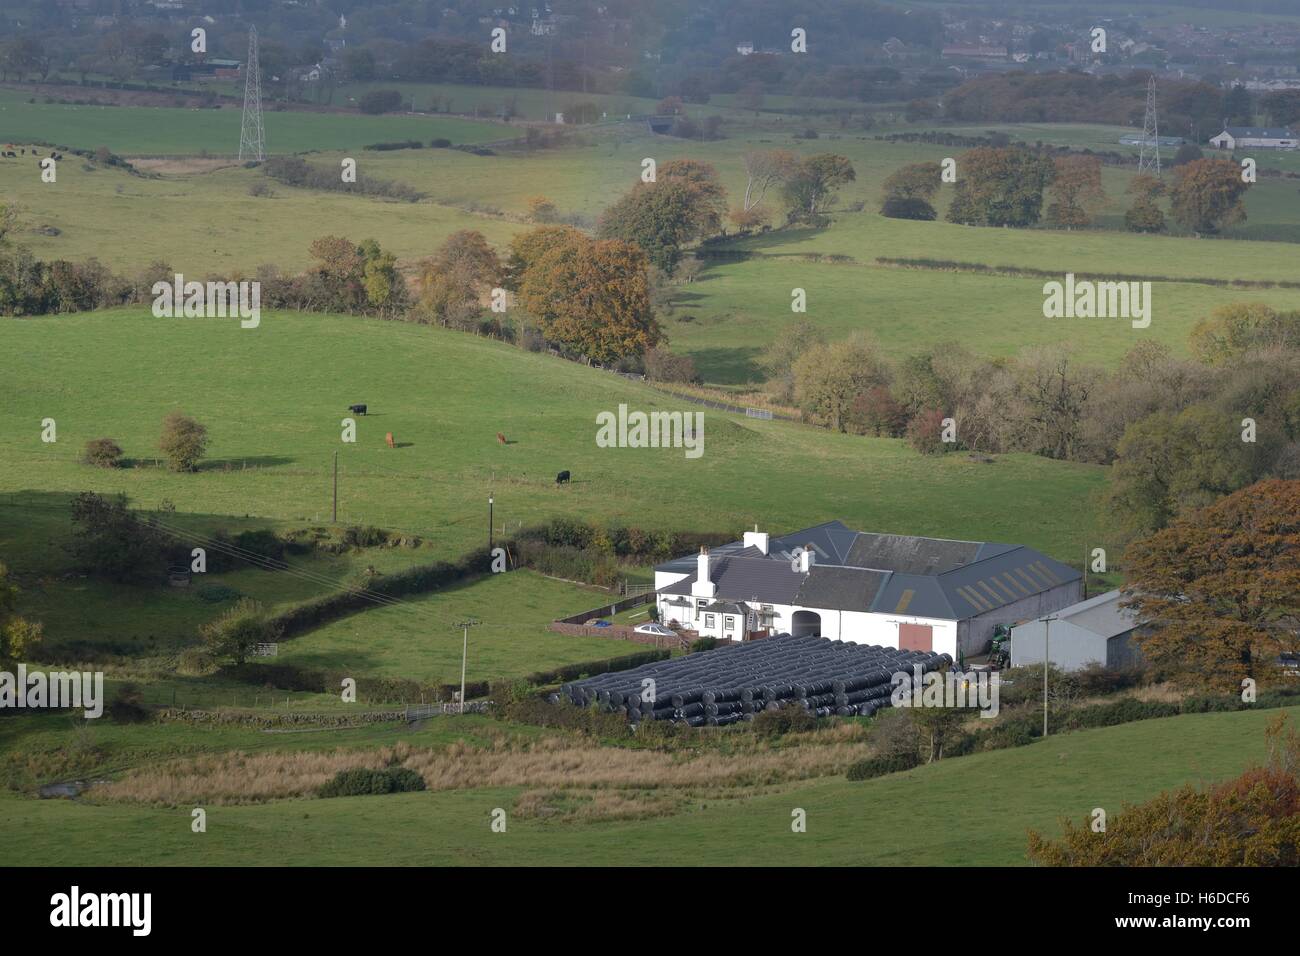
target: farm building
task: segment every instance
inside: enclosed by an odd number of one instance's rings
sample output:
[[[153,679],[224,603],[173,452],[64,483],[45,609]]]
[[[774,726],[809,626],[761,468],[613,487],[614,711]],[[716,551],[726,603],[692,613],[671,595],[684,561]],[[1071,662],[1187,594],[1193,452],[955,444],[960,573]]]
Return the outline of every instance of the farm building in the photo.
[[[1052,664],[1066,671],[1078,670],[1093,662],[1111,669],[1123,669],[1137,665],[1141,657],[1131,638],[1138,626],[1134,613],[1120,606],[1121,592],[1114,590],[1065,608],[1056,613],[1050,623],[1042,618],[1014,626],[1011,632],[1011,666],[1021,666],[1041,663],[1049,655]]]
[[[1079,601],[1082,590],[1082,573],[1025,546],[857,532],[836,520],[775,539],[763,532],[746,532],[742,540],[656,566],[656,602],[660,621],[696,630],[700,635],[735,640],[786,632],[798,636],[818,635],[850,642],[949,654],[954,657],[981,653],[989,646],[995,627],[1049,614]]]
[[[1239,148],[1300,148],[1300,134],[1290,129],[1278,128],[1230,127],[1208,140],[1210,144],[1219,149],[1233,150]]]

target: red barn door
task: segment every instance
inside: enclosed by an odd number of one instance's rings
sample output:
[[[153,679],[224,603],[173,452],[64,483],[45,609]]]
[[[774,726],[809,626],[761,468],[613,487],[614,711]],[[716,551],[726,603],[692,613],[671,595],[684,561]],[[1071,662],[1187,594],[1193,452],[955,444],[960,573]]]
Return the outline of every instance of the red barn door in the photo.
[[[899,623],[899,649],[910,650],[933,651],[932,626],[906,623]]]

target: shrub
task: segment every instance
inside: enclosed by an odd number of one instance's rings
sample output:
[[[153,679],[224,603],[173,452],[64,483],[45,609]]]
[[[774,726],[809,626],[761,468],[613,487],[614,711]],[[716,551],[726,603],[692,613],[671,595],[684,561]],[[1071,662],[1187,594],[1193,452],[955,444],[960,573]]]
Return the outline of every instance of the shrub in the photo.
[[[449,148],[452,146],[452,142],[448,139],[444,138],[436,138],[430,141],[429,146],[432,148]]]
[[[692,359],[688,356],[676,354],[665,349],[656,347],[647,351],[644,356],[645,376],[651,381],[670,383],[692,383],[698,380],[696,368]]]
[[[773,737],[791,733],[807,732],[816,728],[818,723],[817,718],[803,707],[796,705],[789,705],[773,710],[765,710],[755,715],[751,727],[755,734],[765,737]]]
[[[179,472],[195,470],[198,462],[205,454],[207,443],[207,427],[180,412],[172,412],[163,420],[163,428],[159,446],[172,469]]]
[[[100,438],[88,441],[85,446],[82,459],[84,463],[105,468],[113,468],[118,466],[123,453],[121,448],[110,438]]]
[[[846,776],[849,781],[859,781],[869,779],[891,773],[912,769],[919,765],[919,757],[913,752],[903,752],[868,758],[856,762],[849,767]]]
[[[218,667],[215,657],[203,648],[193,647],[182,651],[178,658],[176,669],[179,674],[186,676],[208,676],[214,673]]]
[[[395,767],[381,770],[374,770],[361,768],[339,771],[334,778],[321,786],[316,793],[322,798],[420,791],[426,790],[425,782],[418,772],[405,767]]]
[[[379,114],[396,110],[401,108],[403,101],[401,93],[396,90],[374,90],[362,95],[358,103],[358,108],[361,112],[369,114]]]
[[[109,715],[115,723],[138,723],[148,719],[150,713],[143,703],[143,695],[138,686],[132,683],[125,683],[120,687],[117,695],[108,708]]]
[[[931,221],[936,219],[936,210],[927,202],[921,198],[892,197],[885,200],[881,208],[881,213],[884,217],[921,221]]]
[[[702,637],[697,639],[690,644],[690,653],[712,650],[717,646],[717,638],[713,637]]]

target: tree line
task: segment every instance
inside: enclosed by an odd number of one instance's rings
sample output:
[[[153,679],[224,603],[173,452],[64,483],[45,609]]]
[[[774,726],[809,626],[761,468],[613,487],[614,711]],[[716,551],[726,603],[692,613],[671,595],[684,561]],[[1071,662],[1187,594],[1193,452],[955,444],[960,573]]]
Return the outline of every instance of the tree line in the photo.
[[[886,437],[905,437],[922,453],[939,454],[960,450],[983,454],[1022,452],[1063,460],[1110,465],[1104,508],[1116,535],[1126,540],[1165,527],[1178,516],[1266,477],[1300,479],[1300,312],[1279,312],[1262,303],[1240,303],[1222,307],[1196,325],[1189,338],[1190,359],[1175,357],[1167,346],[1149,340],[1133,346],[1113,371],[1080,364],[1067,346],[1028,347],[1012,358],[979,357],[958,343],[941,343],[894,362],[887,361],[875,341],[863,333],[832,343],[807,321],[788,326],[766,352],[765,365],[773,400],[797,406],[808,420],[839,431]],[[951,441],[945,440],[944,421],[949,420]]]

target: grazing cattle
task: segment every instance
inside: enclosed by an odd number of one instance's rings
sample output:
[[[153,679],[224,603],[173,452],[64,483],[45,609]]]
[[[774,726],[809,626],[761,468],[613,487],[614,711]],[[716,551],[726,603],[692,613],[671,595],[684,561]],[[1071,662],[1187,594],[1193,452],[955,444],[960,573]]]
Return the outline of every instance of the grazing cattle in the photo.
[[[349,406],[349,411],[355,414],[366,415],[367,413],[367,404],[353,404]]]
[[[389,432],[386,435],[386,442],[387,446],[391,448],[396,448],[393,433]]]
[[[498,432],[496,436],[497,439],[500,444],[507,444],[506,438],[502,433]]]
[[[570,471],[565,470],[558,473],[556,477],[556,485],[560,484],[570,482],[571,478]]]

